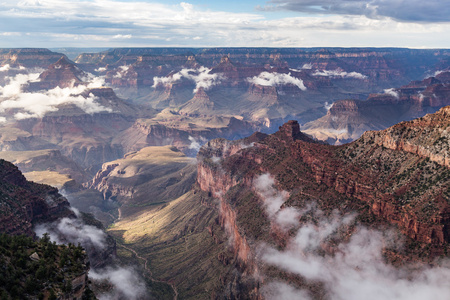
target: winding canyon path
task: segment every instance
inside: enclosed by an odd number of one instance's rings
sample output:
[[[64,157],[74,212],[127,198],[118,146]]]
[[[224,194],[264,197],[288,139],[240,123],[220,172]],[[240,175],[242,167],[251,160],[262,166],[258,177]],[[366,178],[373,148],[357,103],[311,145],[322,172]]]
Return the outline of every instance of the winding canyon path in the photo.
[[[167,284],[170,285],[174,292],[174,300],[177,300],[178,298],[178,292],[174,284],[167,281],[154,279],[151,270],[148,268],[147,263],[147,259],[146,259],[138,254],[135,250],[120,243],[117,243],[119,246],[131,252],[139,259],[144,261],[144,266],[145,270],[149,276],[148,277],[152,282],[161,283]]]

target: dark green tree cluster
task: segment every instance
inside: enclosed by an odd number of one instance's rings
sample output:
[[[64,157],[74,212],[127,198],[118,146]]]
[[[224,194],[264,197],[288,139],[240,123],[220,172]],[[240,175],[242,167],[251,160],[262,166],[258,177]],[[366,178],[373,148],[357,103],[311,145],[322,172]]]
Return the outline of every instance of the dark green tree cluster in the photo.
[[[27,236],[11,236],[4,234],[0,234],[0,300],[7,299],[27,299],[34,298],[43,299],[45,294],[50,298],[57,299],[59,295],[68,294],[72,291],[72,279],[81,274],[87,270],[85,263],[87,256],[80,245],[76,246],[72,244],[67,245],[58,245],[54,242],[51,242],[47,234],[37,241]]]

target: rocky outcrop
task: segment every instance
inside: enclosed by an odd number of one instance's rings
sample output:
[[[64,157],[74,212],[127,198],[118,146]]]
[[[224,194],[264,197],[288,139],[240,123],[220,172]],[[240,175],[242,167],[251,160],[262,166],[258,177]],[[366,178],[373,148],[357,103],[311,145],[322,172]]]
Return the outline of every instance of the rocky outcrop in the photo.
[[[179,113],[183,115],[187,115],[196,117],[197,116],[213,115],[214,106],[216,105],[212,102],[210,98],[202,87],[197,90],[197,91],[192,99],[180,107]]]
[[[447,128],[450,124],[450,107],[448,106],[441,109],[434,114],[430,114],[418,119],[408,122],[403,122],[381,132],[367,132],[363,139],[371,139],[378,145],[394,150],[403,151],[415,154],[419,156],[424,157],[443,166],[450,167],[450,158],[448,157],[450,152],[450,143],[449,145],[450,133]]]
[[[113,140],[113,144],[121,144],[125,152],[136,151],[148,146],[159,146],[172,145],[189,155],[196,155],[198,149],[193,146],[193,142],[200,144],[209,139],[213,139],[219,137],[234,139],[241,138],[252,133],[256,128],[251,123],[240,120],[233,117],[202,116],[186,116],[170,113],[167,115],[163,115],[155,120],[149,119],[138,119],[131,127],[120,134]]]
[[[331,209],[333,204],[326,201],[325,193],[336,193],[335,198],[343,197],[348,200],[347,208],[356,205],[368,205],[370,212],[399,227],[403,233],[421,243],[436,245],[449,244],[450,210],[448,202],[450,182],[448,182],[450,171],[442,158],[448,156],[448,145],[442,138],[448,125],[448,107],[437,113],[411,122],[402,123],[384,131],[368,133],[354,143],[339,147],[317,144],[299,132],[298,124],[292,121],[280,127],[280,131],[257,142],[252,147],[239,149],[229,156],[223,155],[221,160],[215,158],[233,143],[223,141],[210,144],[199,153],[207,158],[199,161],[198,178],[199,187],[213,195],[226,195],[232,187],[251,188],[253,177],[262,172],[268,172],[278,179],[278,183],[281,188],[290,192],[299,196],[306,193],[315,199],[320,199],[322,206]],[[394,133],[407,132],[409,127],[409,134],[396,135],[396,142],[392,137]],[[416,149],[428,149],[425,152]],[[292,203],[297,201],[293,196]],[[325,185],[327,189],[319,188]],[[214,150],[207,150],[209,146]],[[304,189],[309,186],[309,191]]]
[[[65,56],[62,56],[57,62],[49,66],[47,70],[40,74],[38,82],[31,82],[29,88],[32,91],[46,89],[52,89],[56,87],[64,88],[69,87],[73,87],[81,84],[86,76],[86,74],[74,64],[68,60]]]

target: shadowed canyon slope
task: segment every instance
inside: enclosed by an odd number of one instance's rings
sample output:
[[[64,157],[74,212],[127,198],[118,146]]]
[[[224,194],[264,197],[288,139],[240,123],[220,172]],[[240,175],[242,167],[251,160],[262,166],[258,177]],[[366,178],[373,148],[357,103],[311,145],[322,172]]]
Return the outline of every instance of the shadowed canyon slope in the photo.
[[[2,290],[2,297],[8,296],[26,298],[36,297],[40,294],[49,296],[52,292],[59,297],[80,299],[84,297],[88,299],[95,299],[94,295],[89,296],[88,280],[87,273],[89,269],[89,261],[86,253],[81,246],[76,247],[72,244],[68,247],[55,244],[44,238],[37,242],[32,241],[36,236],[34,230],[36,225],[55,221],[61,218],[76,218],[70,207],[69,202],[52,187],[27,181],[15,165],[0,159],[0,197],[1,205],[0,212],[1,244],[2,250],[1,257],[5,267],[1,272]]]

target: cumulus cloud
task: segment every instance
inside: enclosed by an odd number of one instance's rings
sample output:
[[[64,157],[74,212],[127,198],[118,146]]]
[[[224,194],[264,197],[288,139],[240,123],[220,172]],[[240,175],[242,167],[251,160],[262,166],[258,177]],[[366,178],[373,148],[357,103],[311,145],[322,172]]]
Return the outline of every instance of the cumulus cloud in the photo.
[[[193,92],[196,93],[200,87],[205,90],[209,90],[212,86],[219,84],[223,78],[223,74],[220,73],[210,74],[211,69],[202,66],[197,69],[184,69],[170,76],[166,77],[153,77],[154,83],[153,87],[155,88],[159,85],[167,86],[171,84],[175,83],[179,81],[183,78],[194,82],[196,86]]]
[[[114,290],[105,294],[98,295],[100,300],[128,299],[133,300],[138,299],[142,299],[146,292],[146,288],[144,283],[141,277],[137,275],[136,271],[130,268],[114,267],[116,268],[109,268],[98,270],[93,270],[89,272],[89,276],[94,280],[102,281],[105,280],[110,282],[114,286]]]
[[[390,95],[398,99],[399,98],[399,94],[398,92],[395,88],[391,88],[389,89],[385,89],[384,92],[385,94]]]
[[[319,0],[315,1],[307,0],[272,0],[273,5],[258,9],[265,10],[289,10],[309,13],[328,14],[357,15],[363,15],[370,18],[376,19],[384,17],[389,17],[397,20],[409,22],[450,22],[450,3],[437,0],[432,0],[425,2],[418,0],[392,0],[388,1],[382,0],[372,0],[368,1],[362,0],[343,0],[339,1],[329,0]]]
[[[0,87],[0,114],[11,109],[15,111],[13,117],[17,120],[29,118],[42,117],[48,112],[57,111],[59,105],[70,103],[75,105],[87,113],[90,114],[101,112],[112,112],[112,109],[104,107],[96,102],[96,98],[92,93],[85,97],[80,94],[91,88],[101,87],[104,83],[104,78],[94,76],[88,72],[83,80],[90,81],[89,84],[63,88],[57,87],[48,91],[30,92],[24,92],[22,88],[32,82],[38,81],[39,73],[30,73],[28,74],[18,74],[13,77],[6,77],[7,84]]]
[[[436,9],[437,1],[423,3],[421,12],[428,17],[433,24],[420,21],[407,23],[384,17],[375,18],[369,14],[332,14],[323,9],[295,17],[276,17],[272,14],[264,11],[244,13],[229,12],[226,2],[213,5],[207,10],[204,6],[140,1],[110,0],[75,1],[64,0],[56,1],[40,1],[38,5],[20,5],[18,1],[4,0],[0,12],[4,33],[0,33],[4,47],[54,47],[62,44],[73,47],[145,47],[149,45],[184,47],[250,46],[261,47],[313,47],[336,46],[353,47],[357,46],[428,47],[448,48],[448,41],[442,38],[442,34],[449,31],[450,26],[448,22],[440,22],[430,10],[439,10],[439,15],[448,15],[447,1],[442,1]],[[403,15],[406,7],[421,7],[408,3],[396,6],[400,0],[395,0],[389,13]],[[277,1],[270,9],[293,9],[292,5],[295,1]],[[309,1],[310,5],[317,7],[329,0],[319,0],[318,4]],[[351,3],[361,4],[361,0],[356,0]],[[374,0],[370,4],[384,0]],[[341,2],[350,5],[350,1]],[[340,1],[335,1],[335,5],[339,5]],[[389,1],[384,1],[384,8]],[[53,18],[58,14],[61,18]]]
[[[323,71],[316,70],[314,74],[313,72],[313,76],[333,77],[350,78],[362,79],[366,79],[368,77],[367,76],[357,72],[350,72],[350,73],[340,70],[321,70]]]
[[[284,85],[291,84],[296,86],[303,91],[307,89],[301,79],[291,76],[291,73],[286,74],[282,73],[275,73],[263,72],[258,75],[251,78],[247,78],[248,82],[264,86],[280,86]]]
[[[305,208],[297,210],[299,217],[307,214],[309,218],[304,218],[297,225],[298,230],[288,243],[283,251],[264,244],[259,247],[259,257],[267,265],[277,266],[287,272],[303,277],[306,281],[323,284],[329,299],[346,299],[350,300],[365,299],[373,300],[380,299],[401,300],[420,299],[448,299],[450,295],[450,287],[447,281],[450,275],[450,262],[446,261],[442,263],[440,267],[434,267],[414,265],[407,265],[397,268],[387,263],[384,257],[384,251],[385,247],[396,248],[401,248],[402,239],[398,234],[391,230],[382,231],[370,229],[355,223],[355,214],[341,214],[337,210],[328,215],[319,209],[315,203],[311,202]],[[290,286],[286,282],[275,281],[266,283],[261,290],[267,299],[311,299],[309,292]],[[342,240],[342,235],[346,232],[353,232],[348,240],[329,245],[330,241]]]
[[[333,105],[333,103],[326,102],[324,103],[324,107],[328,112],[330,110]]]

